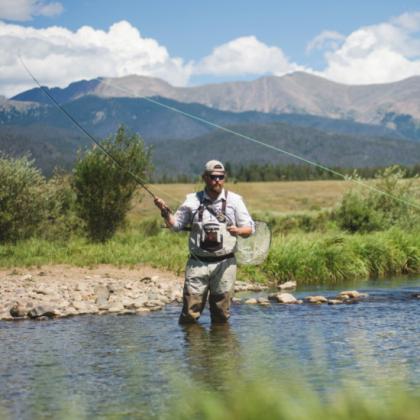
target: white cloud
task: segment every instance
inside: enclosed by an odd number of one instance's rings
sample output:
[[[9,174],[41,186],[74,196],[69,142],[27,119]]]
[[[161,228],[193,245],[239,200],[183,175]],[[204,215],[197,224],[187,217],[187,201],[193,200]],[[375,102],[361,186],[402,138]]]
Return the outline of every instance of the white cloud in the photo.
[[[313,50],[337,49],[341,43],[345,38],[345,36],[335,31],[324,30],[318,35],[309,42],[306,48],[307,53]]]
[[[269,73],[279,75],[299,69],[300,67],[289,61],[280,48],[269,46],[261,42],[254,36],[247,36],[238,38],[217,47],[213,50],[212,54],[204,58],[194,66],[194,74],[221,75],[265,74]]]
[[[23,90],[35,87],[18,60],[19,53],[27,65],[43,84],[50,86],[65,86],[76,80],[95,78],[99,76],[116,77],[132,74],[160,77],[175,85],[185,85],[191,73],[191,64],[183,62],[181,58],[171,58],[166,49],[153,39],[143,38],[138,30],[125,21],[118,22],[110,27],[108,31],[97,30],[91,27],[85,26],[74,32],[61,27],[51,27],[44,29],[38,29],[9,24],[0,21],[0,93],[10,96]]]
[[[107,31],[85,26],[74,32],[58,26],[38,29],[0,21],[0,93],[10,96],[34,86],[18,60],[18,53],[42,83],[49,86],[65,86],[74,81],[99,77],[119,77],[131,74],[159,77],[174,85],[180,86],[187,85],[192,76],[236,77],[268,74],[281,75],[298,70],[308,71],[338,82],[353,84],[385,83],[420,74],[420,12],[403,14],[386,22],[360,28],[346,36],[333,31],[324,31],[308,43],[307,51],[323,50],[326,62],[324,70],[316,71],[300,65],[288,59],[280,47],[266,45],[254,36],[240,37],[218,46],[210,54],[195,62],[186,62],[181,58],[171,56],[166,48],[153,39],[143,37],[137,28],[125,21],[115,23]],[[38,6],[37,13],[54,13],[54,2],[13,0],[13,4],[20,5],[20,18],[26,17],[22,5]],[[8,0],[1,0],[0,13],[4,12]],[[30,9],[26,16],[35,14],[35,9]]]
[[[63,10],[62,4],[58,2],[48,2],[40,0],[1,0],[0,7],[0,19],[19,21],[26,21],[32,19],[33,16],[55,16],[60,14]]]
[[[338,47],[325,52],[326,68],[317,74],[342,83],[355,84],[385,83],[400,80],[411,76],[420,74],[420,38],[418,32],[420,28],[420,13],[406,13],[387,22],[360,28],[348,35]],[[315,39],[309,44],[315,43]]]

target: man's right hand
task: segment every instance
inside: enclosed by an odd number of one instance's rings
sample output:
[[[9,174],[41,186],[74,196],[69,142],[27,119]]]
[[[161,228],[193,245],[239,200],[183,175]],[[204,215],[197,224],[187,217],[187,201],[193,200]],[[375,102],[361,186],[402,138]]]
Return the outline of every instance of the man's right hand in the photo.
[[[165,201],[158,197],[155,197],[154,202],[155,205],[161,210],[165,209],[163,208],[168,208],[165,202]]]
[[[155,197],[154,201],[155,205],[159,208],[161,212],[161,216],[166,220],[168,220],[172,212],[171,212],[170,208],[166,205],[165,201],[159,198],[160,197]]]

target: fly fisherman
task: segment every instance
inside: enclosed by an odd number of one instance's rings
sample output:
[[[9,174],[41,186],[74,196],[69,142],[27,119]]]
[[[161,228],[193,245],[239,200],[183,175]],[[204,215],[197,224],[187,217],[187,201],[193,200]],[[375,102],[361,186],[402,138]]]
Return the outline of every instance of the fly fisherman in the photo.
[[[222,163],[216,160],[212,160],[206,163],[202,177],[205,184],[204,190],[197,193],[188,194],[185,200],[176,213],[172,214],[164,201],[156,196],[154,203],[159,208],[168,227],[175,231],[180,231],[190,226],[189,246],[190,254],[186,267],[183,294],[183,306],[179,321],[181,323],[190,323],[198,320],[204,308],[209,291],[209,299],[211,318],[211,322],[222,323],[227,321],[230,315],[230,303],[234,288],[237,267],[234,253],[236,249],[237,236],[246,237],[254,233],[254,223],[241,197],[234,193],[224,189],[225,175],[225,169]]]

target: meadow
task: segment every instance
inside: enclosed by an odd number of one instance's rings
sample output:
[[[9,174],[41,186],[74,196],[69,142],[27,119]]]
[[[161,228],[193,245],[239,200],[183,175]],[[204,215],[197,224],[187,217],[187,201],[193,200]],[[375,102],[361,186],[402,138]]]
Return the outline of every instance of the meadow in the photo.
[[[295,182],[237,183],[227,184],[227,188],[243,196],[251,212],[256,218],[266,221],[271,227],[273,235],[270,254],[264,264],[257,266],[245,266],[240,268],[238,278],[243,280],[278,283],[289,280],[297,280],[302,284],[321,284],[336,283],[343,280],[420,273],[420,236],[418,227],[410,212],[411,227],[391,221],[389,228],[365,232],[351,233],[338,228],[333,216],[344,197],[354,186],[351,181],[300,181]],[[142,191],[138,191],[129,214],[126,226],[118,231],[111,239],[103,243],[95,243],[76,233],[68,238],[57,236],[52,240],[34,237],[16,243],[7,243],[0,246],[0,265],[6,267],[29,266],[51,264],[66,264],[92,267],[98,264],[109,264],[134,267],[138,264],[148,264],[154,267],[170,270],[182,276],[188,254],[187,245],[187,233],[173,233],[164,227],[151,198]],[[187,193],[201,189],[201,183],[193,184],[159,184],[150,186],[153,192],[165,199],[174,210],[181,203]],[[419,181],[414,179],[414,191],[418,191]]]

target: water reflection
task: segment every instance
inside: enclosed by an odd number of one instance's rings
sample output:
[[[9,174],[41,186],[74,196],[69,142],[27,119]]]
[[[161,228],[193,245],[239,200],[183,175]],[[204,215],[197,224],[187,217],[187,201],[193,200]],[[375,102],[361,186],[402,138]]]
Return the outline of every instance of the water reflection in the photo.
[[[5,407],[11,418],[28,419],[41,417],[58,418],[71,407],[75,417],[100,417],[116,415],[147,418],[157,417],[174,391],[171,380],[174,372],[213,389],[224,388],[227,378],[248,372],[252,375],[278,372],[277,377],[290,378],[291,366],[294,362],[298,368],[297,378],[302,371],[308,380],[321,388],[326,382],[333,388],[348,372],[363,379],[368,376],[387,381],[398,373],[408,383],[420,385],[420,301],[411,296],[420,292],[420,279],[403,282],[372,282],[355,288],[370,293],[367,300],[355,305],[273,305],[266,307],[255,305],[233,305],[230,324],[210,325],[208,314],[203,315],[198,324],[180,326],[177,322],[180,308],[176,305],[168,305],[163,311],[143,316],[89,316],[41,322],[24,321],[17,323],[0,322],[0,418]],[[309,294],[334,295],[336,290],[296,291],[298,297]],[[258,365],[256,373],[251,369]]]
[[[230,324],[213,324],[208,328],[201,324],[197,323],[195,324],[189,324],[180,326],[184,334],[185,348],[185,354],[187,366],[185,373],[193,379],[212,388],[222,388],[227,378],[232,377],[240,368],[241,353],[240,348],[240,344]]]

